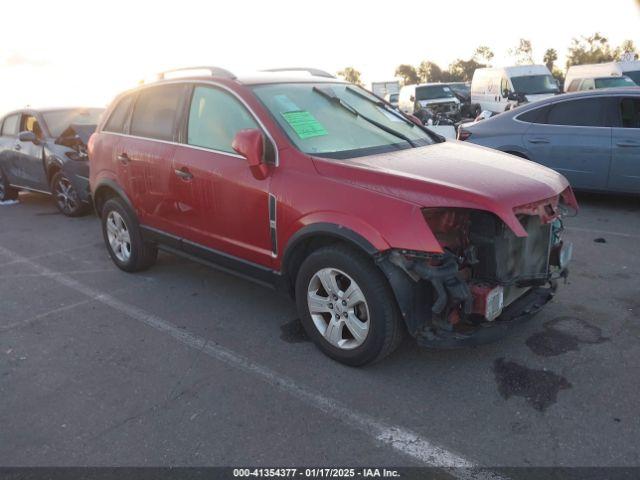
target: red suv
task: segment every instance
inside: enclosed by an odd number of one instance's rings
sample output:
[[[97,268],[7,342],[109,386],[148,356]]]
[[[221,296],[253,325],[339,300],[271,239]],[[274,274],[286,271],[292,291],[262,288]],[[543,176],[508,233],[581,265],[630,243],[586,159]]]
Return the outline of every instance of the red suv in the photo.
[[[187,76],[161,74],[158,81],[121,94],[113,103],[89,143],[91,169],[90,182],[108,253],[119,268],[129,272],[144,270],[155,262],[158,248],[188,256],[294,295],[303,325],[318,347],[332,358],[350,365],[361,365],[383,358],[397,346],[405,330],[425,346],[448,346],[488,341],[541,308],[553,295],[557,278],[566,275],[572,247],[561,239],[563,213],[577,210],[576,200],[564,176],[549,169],[504,153],[455,141],[447,141],[362,88],[338,80],[321,71],[271,71],[240,78],[221,68],[207,67]]]

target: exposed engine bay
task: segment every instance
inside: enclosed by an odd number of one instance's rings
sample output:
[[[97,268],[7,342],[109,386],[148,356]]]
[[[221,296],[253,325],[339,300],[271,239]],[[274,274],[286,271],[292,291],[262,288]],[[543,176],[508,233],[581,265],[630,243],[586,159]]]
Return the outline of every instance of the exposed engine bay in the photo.
[[[95,131],[98,125],[88,125],[72,124],[64,130],[60,136],[56,139],[55,143],[70,148],[76,152],[78,158],[71,158],[74,160],[84,160],[88,158],[87,149],[87,145],[90,137]]]
[[[397,295],[411,332],[423,344],[447,344],[472,337],[480,330],[507,322],[514,316],[533,313],[552,298],[558,279],[567,277],[573,246],[562,241],[562,217],[570,211],[559,196],[541,202],[516,208],[514,212],[527,235],[518,236],[494,214],[486,211],[450,208],[430,208],[422,210],[424,217],[442,247],[442,253],[426,253],[398,250],[391,251],[385,259],[379,262],[389,277]],[[413,292],[409,296],[395,274],[393,279],[387,262],[402,270],[412,283]],[[515,305],[520,311],[513,312]]]

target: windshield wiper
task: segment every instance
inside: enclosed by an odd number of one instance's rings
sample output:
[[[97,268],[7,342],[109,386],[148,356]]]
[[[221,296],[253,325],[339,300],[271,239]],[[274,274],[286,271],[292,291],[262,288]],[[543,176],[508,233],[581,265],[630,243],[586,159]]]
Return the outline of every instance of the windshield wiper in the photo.
[[[340,107],[357,117],[359,117],[380,129],[405,141],[415,148],[417,147],[417,144],[408,137],[401,133],[364,115],[356,109],[339,97],[330,89],[322,89],[314,85],[313,90],[317,92],[329,100],[330,103]]]
[[[406,118],[394,109],[389,107],[387,103],[383,101],[374,99],[359,91],[351,86],[347,86],[346,89],[352,93],[362,98],[392,114],[396,117],[412,127],[416,127],[416,125],[412,122]]]
[[[387,103],[380,100],[375,100],[359,91],[351,86],[347,86],[346,89],[355,94],[379,107],[384,108],[388,112],[405,122],[413,128],[417,127],[432,138],[435,142],[442,142],[446,140],[443,137],[428,129],[411,121],[407,116],[388,105]]]

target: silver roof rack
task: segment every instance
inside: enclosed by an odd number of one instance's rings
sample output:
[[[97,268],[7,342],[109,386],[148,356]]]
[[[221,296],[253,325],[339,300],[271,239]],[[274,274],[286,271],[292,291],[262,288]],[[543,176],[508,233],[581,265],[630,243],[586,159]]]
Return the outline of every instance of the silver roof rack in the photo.
[[[291,68],[279,68],[262,70],[265,72],[307,72],[312,75],[315,76],[329,78],[336,78],[335,76],[325,71],[314,68],[310,68],[295,67]]]
[[[188,67],[169,70],[161,72],[157,74],[157,80],[164,80],[168,74],[179,72],[179,73],[191,71],[208,71],[211,77],[219,77],[228,79],[232,80],[236,79],[236,76],[228,70],[219,67],[211,66],[197,66],[195,67]]]

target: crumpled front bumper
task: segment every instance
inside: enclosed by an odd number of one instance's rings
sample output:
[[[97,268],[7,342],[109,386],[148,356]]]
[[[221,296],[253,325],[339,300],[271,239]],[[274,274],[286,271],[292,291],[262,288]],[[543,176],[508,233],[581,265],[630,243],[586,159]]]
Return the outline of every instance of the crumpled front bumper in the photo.
[[[522,324],[541,310],[554,296],[556,288],[555,282],[551,282],[550,286],[533,288],[504,309],[501,315],[494,322],[485,322],[465,332],[440,330],[435,333],[430,331],[429,334],[421,334],[415,337],[419,345],[434,348],[455,348],[479,345],[493,342],[505,336],[514,328]]]

